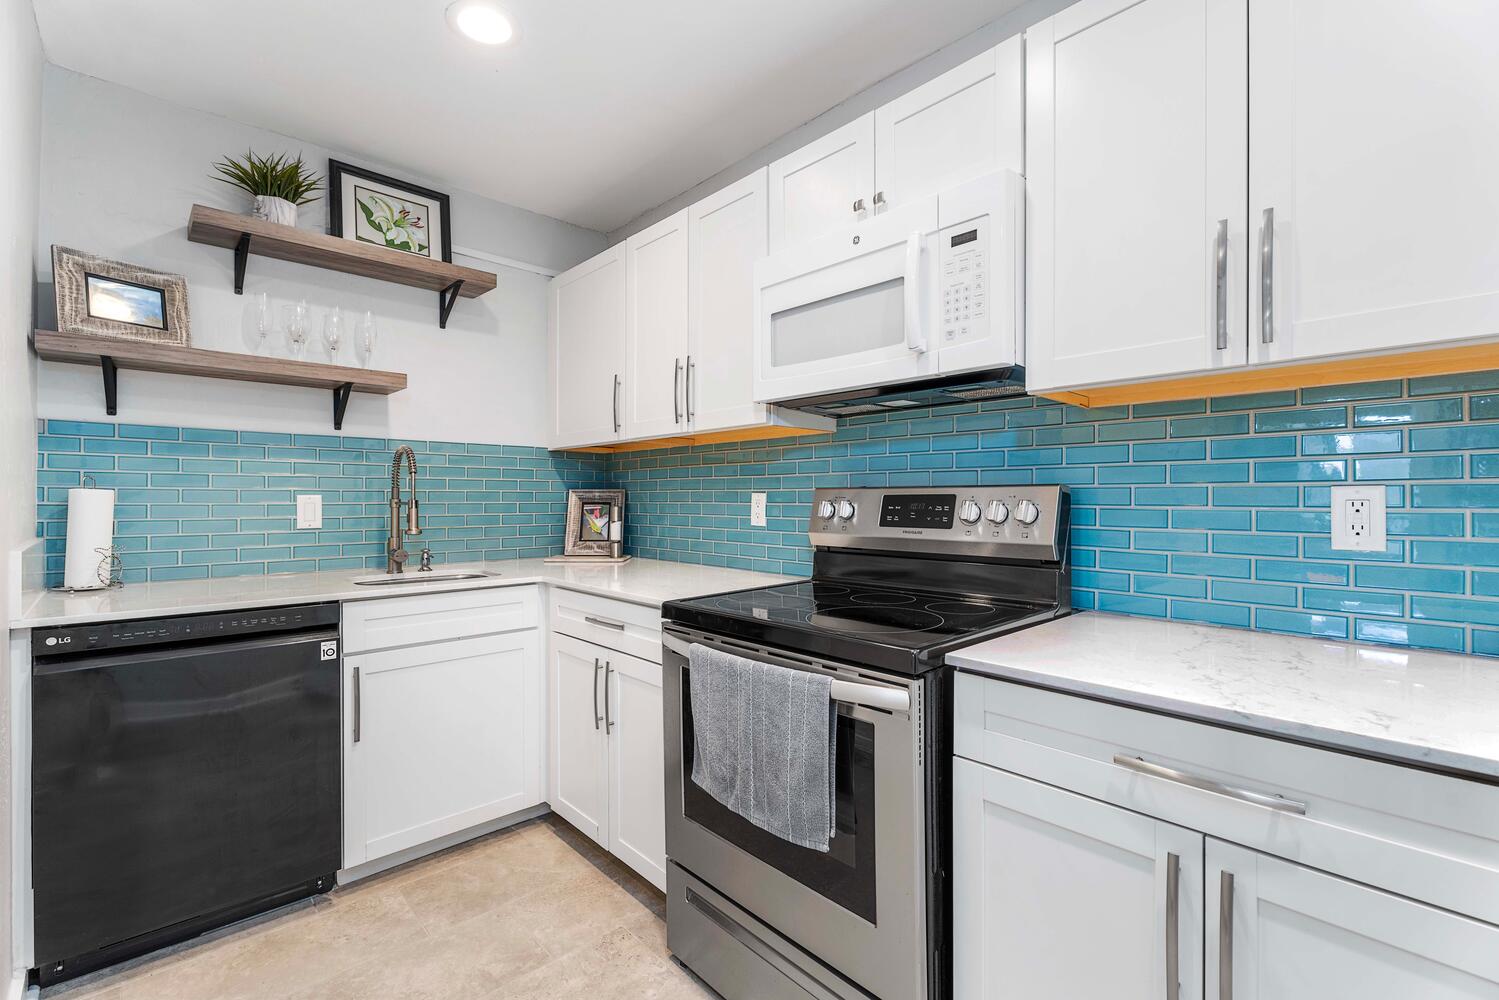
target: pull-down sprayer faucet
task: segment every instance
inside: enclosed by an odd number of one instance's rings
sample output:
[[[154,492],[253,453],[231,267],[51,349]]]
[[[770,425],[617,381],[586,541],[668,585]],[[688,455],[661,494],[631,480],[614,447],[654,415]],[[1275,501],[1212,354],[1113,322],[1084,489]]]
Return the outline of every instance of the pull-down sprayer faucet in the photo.
[[[401,445],[395,451],[392,463],[390,501],[390,529],[387,541],[387,574],[404,574],[404,563],[410,558],[404,546],[405,536],[420,536],[419,505],[416,495],[416,479],[418,471],[415,453],[409,445]],[[402,499],[400,485],[400,466],[403,455],[407,462],[410,497],[407,505],[406,524],[402,526]]]

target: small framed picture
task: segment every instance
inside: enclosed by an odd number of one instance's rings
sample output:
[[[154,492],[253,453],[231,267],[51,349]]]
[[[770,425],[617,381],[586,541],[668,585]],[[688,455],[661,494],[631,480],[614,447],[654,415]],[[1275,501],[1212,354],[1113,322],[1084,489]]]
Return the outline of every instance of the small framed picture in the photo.
[[[52,247],[52,256],[59,331],[182,346],[189,344],[188,305],[184,278],[88,254],[61,246]]]
[[[622,517],[627,491],[615,489],[611,490],[569,490],[564,555],[606,556],[610,554],[612,511],[617,507]]]
[[[330,160],[327,181],[330,235],[435,260],[451,263],[450,209],[448,195],[430,189],[335,160]]]

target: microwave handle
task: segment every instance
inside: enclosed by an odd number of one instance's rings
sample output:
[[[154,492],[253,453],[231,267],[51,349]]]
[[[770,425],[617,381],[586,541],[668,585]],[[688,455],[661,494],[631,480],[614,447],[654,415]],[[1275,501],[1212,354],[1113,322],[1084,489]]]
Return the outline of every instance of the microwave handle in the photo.
[[[904,284],[904,303],[905,345],[908,350],[919,354],[925,353],[928,347],[922,321],[921,298],[921,277],[922,233],[912,232],[908,237],[906,245]]]

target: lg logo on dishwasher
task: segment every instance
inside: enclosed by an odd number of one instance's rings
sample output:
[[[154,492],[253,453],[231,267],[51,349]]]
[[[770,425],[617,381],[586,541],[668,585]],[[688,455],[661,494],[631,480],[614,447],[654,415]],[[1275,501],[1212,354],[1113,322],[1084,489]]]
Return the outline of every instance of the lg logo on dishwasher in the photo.
[[[321,647],[321,661],[336,659],[338,655],[338,642],[335,640],[322,642]]]

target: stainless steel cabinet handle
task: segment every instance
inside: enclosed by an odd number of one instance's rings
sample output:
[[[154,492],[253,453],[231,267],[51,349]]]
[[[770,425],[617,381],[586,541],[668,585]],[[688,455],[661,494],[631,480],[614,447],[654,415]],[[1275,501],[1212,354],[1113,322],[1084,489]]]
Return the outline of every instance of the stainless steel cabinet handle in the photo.
[[[1222,219],[1218,221],[1215,245],[1214,321],[1216,336],[1216,348],[1222,351],[1228,347],[1227,298],[1228,219]]]
[[[854,201],[852,209],[855,214],[865,212],[865,203],[863,199],[859,198]]]
[[[612,664],[606,660],[604,668],[604,723],[606,733],[610,731],[615,723],[611,718],[610,705],[610,698],[609,679],[612,668]]]
[[[682,362],[678,357],[674,362],[673,402],[674,408],[674,422],[680,424],[682,419],[681,396],[681,388]]]
[[[1114,764],[1142,774],[1153,776],[1213,793],[1279,811],[1305,816],[1308,806],[1302,802],[1230,786],[1209,778],[1180,771],[1124,754],[1115,754],[1112,759]]]
[[[1179,932],[1180,914],[1180,857],[1174,853],[1167,853],[1166,919],[1165,923],[1166,987],[1166,1000],[1179,1000],[1180,990]]]
[[[1220,871],[1219,944],[1219,962],[1218,973],[1219,987],[1218,1000],[1232,1000],[1233,992],[1233,935],[1235,879],[1231,872]]]
[[[1268,207],[1263,210],[1262,220],[1260,253],[1261,287],[1261,342],[1268,345],[1274,341],[1273,294],[1274,288],[1274,207]]]
[[[691,421],[695,417],[693,387],[695,366],[692,356],[688,355],[686,361],[684,395],[687,421]]]
[[[613,428],[615,433],[620,432],[619,403],[620,376],[615,373],[613,388]]]
[[[584,615],[584,622],[594,625],[623,631],[627,626],[623,623],[615,622],[610,620]]]
[[[361,738],[362,709],[361,700],[361,685],[360,670],[357,666],[353,668],[352,679],[353,721],[352,741],[356,744],[360,742]]]
[[[599,674],[601,667],[600,660],[595,657],[594,662],[593,695],[593,707],[595,731],[599,730],[601,722],[603,721],[603,716],[599,715],[598,692],[598,684]]]
[[[873,203],[877,208],[886,204],[885,195],[883,191],[877,191],[873,198]]]

